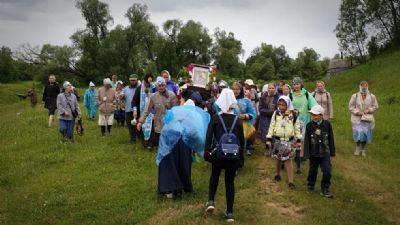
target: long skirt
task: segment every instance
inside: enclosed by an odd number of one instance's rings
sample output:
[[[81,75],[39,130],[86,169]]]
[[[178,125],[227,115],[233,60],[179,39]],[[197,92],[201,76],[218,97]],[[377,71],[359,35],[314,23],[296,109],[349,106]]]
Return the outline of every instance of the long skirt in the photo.
[[[371,143],[372,139],[372,129],[373,123],[361,121],[360,123],[354,123],[352,124],[353,136],[353,140],[356,142],[366,142],[369,144]]]
[[[174,147],[171,153],[164,157],[161,161],[159,165],[158,176],[158,192],[161,194],[165,193],[178,192],[184,191],[187,192],[193,192],[193,188],[191,178],[192,151],[191,148],[186,145],[181,138]]]

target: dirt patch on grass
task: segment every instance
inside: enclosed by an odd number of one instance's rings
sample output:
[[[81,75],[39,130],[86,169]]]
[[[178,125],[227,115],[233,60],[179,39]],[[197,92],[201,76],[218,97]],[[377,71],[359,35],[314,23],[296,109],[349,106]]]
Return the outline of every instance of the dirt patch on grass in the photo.
[[[302,208],[299,207],[295,205],[286,203],[284,204],[280,204],[269,202],[265,204],[268,207],[276,210],[280,215],[284,216],[288,216],[289,218],[296,219],[303,217],[302,212]]]

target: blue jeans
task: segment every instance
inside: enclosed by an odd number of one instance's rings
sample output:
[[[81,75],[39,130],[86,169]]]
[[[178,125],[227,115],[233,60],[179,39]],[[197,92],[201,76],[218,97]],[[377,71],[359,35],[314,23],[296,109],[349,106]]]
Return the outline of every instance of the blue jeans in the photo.
[[[60,132],[64,138],[72,139],[73,138],[73,134],[74,128],[75,120],[64,120],[60,119],[59,121],[60,127]]]
[[[329,189],[330,184],[331,172],[331,163],[330,156],[326,156],[324,157],[310,157],[310,161],[309,172],[307,179],[308,183],[308,186],[314,187],[317,178],[318,168],[320,165],[323,175],[321,182],[321,190],[328,189]]]

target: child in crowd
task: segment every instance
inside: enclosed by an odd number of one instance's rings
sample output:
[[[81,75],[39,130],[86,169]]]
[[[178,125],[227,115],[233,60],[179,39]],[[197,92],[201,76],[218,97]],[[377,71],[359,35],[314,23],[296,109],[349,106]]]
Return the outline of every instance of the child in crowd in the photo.
[[[293,146],[293,142],[296,142],[297,147],[300,148],[301,144],[301,140],[302,136],[300,130],[300,124],[299,122],[293,113],[293,107],[290,99],[286,96],[280,96],[278,100],[278,110],[276,110],[272,116],[270,125],[267,136],[267,140],[266,144],[269,149],[273,148],[272,149],[272,155],[277,158],[276,173],[274,178],[277,182],[281,180],[280,171],[283,162],[287,171],[288,181],[288,186],[290,189],[294,189],[295,185],[293,181],[293,168],[292,164]]]
[[[318,167],[320,166],[323,174],[321,184],[321,195],[328,198],[332,198],[333,196],[329,189],[330,185],[331,173],[331,157],[335,156],[335,147],[334,143],[333,130],[331,124],[328,120],[323,119],[324,112],[324,108],[319,105],[314,105],[309,112],[311,113],[311,121],[307,124],[305,133],[304,144],[305,156],[310,159],[309,172],[307,180],[308,191],[311,192],[314,190],[314,186],[316,181],[318,171]]]

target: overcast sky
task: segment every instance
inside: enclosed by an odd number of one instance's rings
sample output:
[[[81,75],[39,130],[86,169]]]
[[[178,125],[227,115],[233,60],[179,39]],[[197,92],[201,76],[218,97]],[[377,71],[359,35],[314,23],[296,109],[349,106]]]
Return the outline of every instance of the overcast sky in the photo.
[[[338,51],[337,40],[333,31],[337,23],[340,0],[155,0],[139,1],[117,0],[102,0],[109,5],[114,22],[113,27],[119,24],[126,26],[128,22],[124,15],[129,7],[134,3],[147,3],[150,20],[158,26],[160,31],[163,23],[169,19],[179,19],[185,22],[190,19],[201,22],[209,31],[210,36],[217,27],[228,32],[233,32],[236,38],[241,40],[245,53],[243,60],[250,55],[252,50],[262,43],[271,44],[275,46],[284,45],[289,55],[293,58],[305,47],[312,47],[323,57],[333,57]],[[20,44],[28,43],[34,46],[48,43],[56,45],[71,45],[69,37],[78,29],[85,28],[85,22],[80,13],[75,7],[75,0],[0,0],[0,46],[4,45],[16,49]]]

